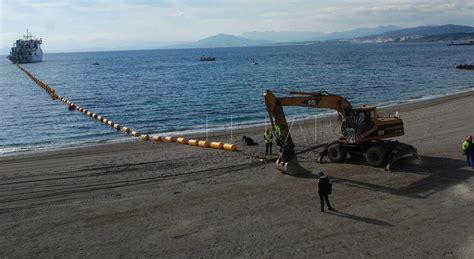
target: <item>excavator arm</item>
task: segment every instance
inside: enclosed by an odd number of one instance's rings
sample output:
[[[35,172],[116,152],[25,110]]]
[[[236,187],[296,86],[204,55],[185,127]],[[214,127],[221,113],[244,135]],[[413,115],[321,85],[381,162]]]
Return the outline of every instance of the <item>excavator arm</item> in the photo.
[[[280,127],[282,136],[281,145],[291,149],[294,146],[284,112],[283,106],[298,106],[316,108],[320,108],[333,109],[337,111],[341,121],[352,109],[351,103],[346,99],[340,96],[329,94],[326,92],[309,93],[305,92],[290,92],[290,94],[295,96],[277,98],[268,88],[264,94],[266,106],[272,126],[278,125]]]

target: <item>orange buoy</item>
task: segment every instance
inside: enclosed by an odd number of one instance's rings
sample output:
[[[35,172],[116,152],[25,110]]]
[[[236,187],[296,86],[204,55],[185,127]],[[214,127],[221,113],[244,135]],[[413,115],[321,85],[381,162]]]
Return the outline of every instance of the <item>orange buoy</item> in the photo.
[[[196,146],[198,145],[198,140],[193,139],[189,139],[188,142],[189,145]]]
[[[198,140],[198,146],[207,148],[208,146],[209,148],[209,142],[204,140],[200,140],[199,142]]]
[[[130,132],[130,128],[126,127],[124,127],[122,128],[124,132],[128,134]]]
[[[140,133],[136,131],[133,131],[131,132],[132,136],[136,137],[140,137],[141,134]]]
[[[220,142],[211,142],[210,145],[211,148],[219,149],[223,148],[224,143]]]
[[[145,141],[149,140],[150,138],[148,134],[145,134],[141,136],[141,139]]]
[[[173,142],[176,140],[171,136],[166,136],[164,139],[164,141],[169,142]]]
[[[161,141],[162,140],[160,135],[155,135],[154,137],[153,135],[153,140],[157,142]]]
[[[108,120],[109,119],[103,118],[102,117],[102,122],[106,124],[107,124]]]
[[[176,143],[177,142],[181,144],[187,144],[187,139],[183,137],[179,137],[176,139]]]
[[[231,144],[227,143],[223,145],[223,148],[224,150],[233,151],[237,150],[237,146],[235,144]]]

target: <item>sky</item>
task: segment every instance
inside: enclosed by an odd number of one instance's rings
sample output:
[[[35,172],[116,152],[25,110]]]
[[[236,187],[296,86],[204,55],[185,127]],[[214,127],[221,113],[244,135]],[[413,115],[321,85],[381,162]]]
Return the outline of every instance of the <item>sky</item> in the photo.
[[[36,36],[52,44],[63,44],[68,41],[102,43],[111,41],[132,43],[145,42],[175,42],[196,40],[221,33],[238,35],[250,31],[313,31],[328,32],[341,31],[364,27],[376,27],[382,25],[394,25],[404,27],[413,27],[423,25],[458,24],[474,26],[474,0],[457,0],[449,1],[427,0],[388,0],[382,1],[372,0],[350,1],[330,0],[200,0],[68,0],[63,1],[27,0],[0,0],[0,48],[9,47],[29,29]]]

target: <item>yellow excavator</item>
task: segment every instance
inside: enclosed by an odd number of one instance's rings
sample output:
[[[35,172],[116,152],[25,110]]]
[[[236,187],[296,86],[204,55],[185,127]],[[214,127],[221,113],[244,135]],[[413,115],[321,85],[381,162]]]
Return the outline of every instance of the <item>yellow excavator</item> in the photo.
[[[326,156],[333,162],[342,162],[350,155],[363,155],[368,164],[377,167],[385,167],[385,170],[390,170],[392,164],[403,157],[411,155],[418,159],[417,149],[410,145],[387,139],[404,135],[403,121],[397,116],[380,117],[375,106],[364,105],[354,109],[351,104],[346,98],[324,92],[290,92],[290,96],[277,97],[269,90],[265,90],[264,97],[266,106],[273,129],[279,125],[281,133],[278,143],[280,147],[280,156],[276,162],[277,168],[285,173],[292,174],[298,174],[303,171],[297,162],[294,143],[291,136],[283,108],[285,106],[299,106],[304,107],[333,109],[337,111],[341,134],[339,139],[324,145],[324,150],[320,153],[319,162]]]

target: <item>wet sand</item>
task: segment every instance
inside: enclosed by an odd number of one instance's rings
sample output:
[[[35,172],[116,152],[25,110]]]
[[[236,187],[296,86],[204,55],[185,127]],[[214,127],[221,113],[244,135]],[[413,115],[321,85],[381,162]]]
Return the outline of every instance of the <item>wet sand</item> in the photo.
[[[261,161],[253,157],[263,155],[262,127],[233,130],[233,140],[242,147],[236,153],[169,143],[158,143],[138,141],[15,155],[0,158],[0,257],[119,257],[325,257],[459,257],[472,258],[474,254],[474,171],[468,167],[459,147],[468,133],[474,134],[474,91],[430,100],[384,108],[381,112],[394,114],[397,109],[404,120],[406,135],[398,139],[417,147],[422,159],[404,159],[395,164],[391,173],[369,166],[356,157],[340,164],[315,162],[319,151],[310,148],[337,138],[337,121],[333,118],[293,122],[292,131],[301,164],[313,173],[304,177],[295,177],[279,173],[272,162]],[[329,197],[337,212],[320,213],[316,174],[320,171],[327,172],[333,183],[333,194]],[[249,147],[238,142],[242,135],[253,136],[261,145]],[[214,132],[209,139],[230,142],[230,131]]]

